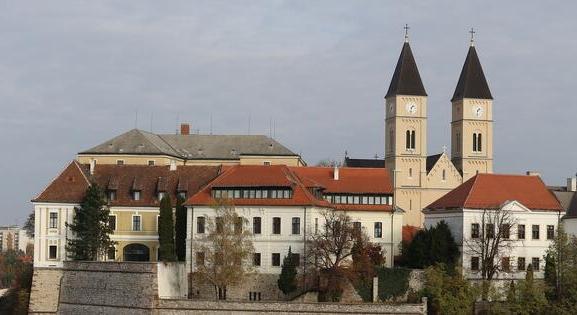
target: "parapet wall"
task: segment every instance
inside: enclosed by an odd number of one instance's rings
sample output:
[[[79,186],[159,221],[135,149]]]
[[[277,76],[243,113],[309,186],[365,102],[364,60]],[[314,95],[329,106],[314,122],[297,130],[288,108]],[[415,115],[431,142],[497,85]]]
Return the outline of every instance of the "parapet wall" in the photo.
[[[60,291],[59,314],[151,314],[158,302],[157,268],[156,263],[101,262],[64,262],[62,282]]]
[[[58,305],[61,279],[63,275],[62,269],[58,268],[34,268],[33,274],[29,308],[29,314],[55,314],[58,310]]]

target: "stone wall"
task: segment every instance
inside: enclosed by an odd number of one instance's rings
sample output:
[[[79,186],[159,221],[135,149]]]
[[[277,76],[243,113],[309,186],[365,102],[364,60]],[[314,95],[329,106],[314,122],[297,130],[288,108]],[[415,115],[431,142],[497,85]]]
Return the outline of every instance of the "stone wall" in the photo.
[[[396,305],[377,303],[354,304],[332,303],[303,303],[281,302],[241,302],[219,301],[169,300],[161,300],[156,311],[152,314],[165,315],[174,315],[189,314],[195,312],[203,314],[290,314],[298,313],[305,314],[426,314],[426,298],[421,304],[402,304]]]
[[[279,275],[277,274],[254,274],[247,277],[240,285],[232,286],[227,288],[227,300],[249,300],[249,296],[250,292],[260,293],[260,300],[267,301],[273,301],[284,300],[285,298],[284,294],[278,288],[277,282]],[[192,288],[192,298],[197,299],[210,300],[214,299],[215,295],[214,287],[211,285],[204,284],[194,279],[191,286]]]
[[[150,314],[158,302],[157,263],[107,262],[64,262],[63,274],[60,295],[59,314],[92,314],[96,313],[105,314]]]
[[[62,269],[58,268],[34,268],[33,274],[29,308],[29,314],[55,314],[58,310],[58,304],[61,280],[63,273]]]

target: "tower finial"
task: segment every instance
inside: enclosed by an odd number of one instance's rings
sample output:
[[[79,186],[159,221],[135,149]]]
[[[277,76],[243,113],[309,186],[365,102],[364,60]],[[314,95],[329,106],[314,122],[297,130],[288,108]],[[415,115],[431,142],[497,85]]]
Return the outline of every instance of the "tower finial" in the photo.
[[[471,34],[470,42],[470,46],[474,46],[474,36],[476,32],[475,33],[474,28],[470,28],[472,29],[468,32]]]
[[[407,44],[409,41],[409,39],[408,32],[410,28],[407,23],[406,25],[405,23],[404,29],[405,31],[404,40]]]

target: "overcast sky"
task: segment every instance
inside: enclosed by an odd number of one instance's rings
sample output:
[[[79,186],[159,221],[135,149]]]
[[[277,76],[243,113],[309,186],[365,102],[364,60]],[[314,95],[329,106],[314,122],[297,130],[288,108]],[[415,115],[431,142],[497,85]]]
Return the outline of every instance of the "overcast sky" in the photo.
[[[21,224],[32,209],[30,201],[79,152],[135,127],[135,113],[138,111],[138,128],[149,130],[159,133],[174,133],[177,118],[208,134],[211,114],[214,134],[247,134],[250,115],[252,133],[269,134],[269,121],[276,120],[276,138],[312,164],[324,158],[342,159],[346,149],[351,157],[366,158],[384,154],[384,97],[402,45],[404,23],[410,24],[410,40],[429,98],[429,154],[439,153],[444,145],[450,146],[450,101],[467,51],[470,27],[477,29],[477,49],[494,98],[495,172],[520,173],[530,169],[540,171],[548,184],[563,184],[566,178],[577,171],[577,105],[574,94],[577,89],[576,2],[512,1],[340,1],[261,1],[51,0],[0,0],[0,220],[0,224]]]

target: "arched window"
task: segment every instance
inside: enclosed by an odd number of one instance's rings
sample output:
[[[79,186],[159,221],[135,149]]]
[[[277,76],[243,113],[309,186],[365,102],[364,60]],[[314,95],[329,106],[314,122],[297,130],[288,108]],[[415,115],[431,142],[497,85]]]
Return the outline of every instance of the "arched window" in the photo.
[[[412,131],[408,130],[406,132],[406,149],[411,149],[411,132]]]
[[[480,133],[474,133],[473,136],[473,152],[481,152],[482,150],[482,134]]]
[[[446,171],[444,168],[442,171],[442,180],[445,181],[446,179]]]
[[[416,140],[416,135],[414,130],[407,130],[406,133],[406,149],[415,149],[416,145],[415,146]]]
[[[412,174],[413,176],[412,172],[413,174],[412,169],[412,168],[409,168],[409,170],[408,177],[411,178],[412,178]]]

